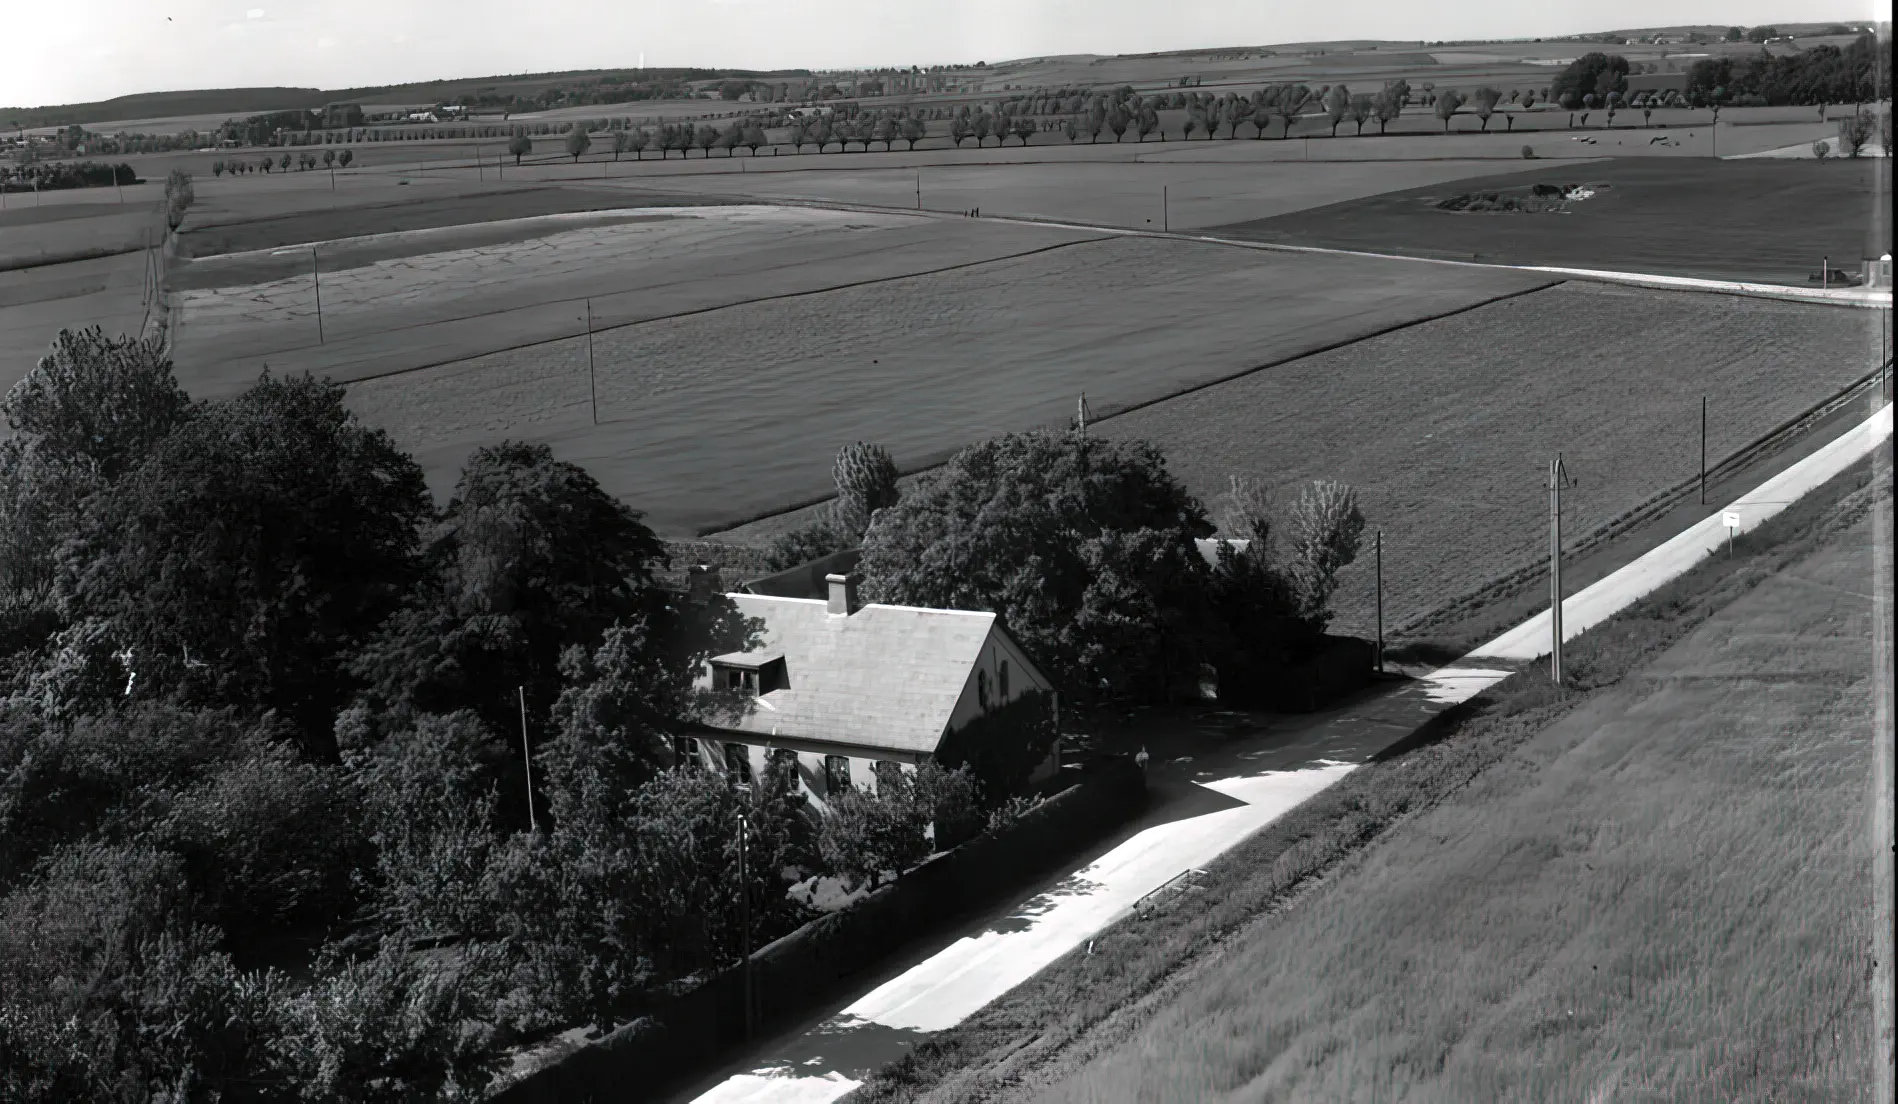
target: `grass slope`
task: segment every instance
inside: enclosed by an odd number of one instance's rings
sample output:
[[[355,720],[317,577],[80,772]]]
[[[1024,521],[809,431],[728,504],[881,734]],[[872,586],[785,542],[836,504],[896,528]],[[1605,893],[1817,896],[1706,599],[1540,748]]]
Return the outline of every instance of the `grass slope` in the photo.
[[[1625,158],[1585,167],[1569,166],[1387,193],[1286,216],[1225,226],[1218,233],[1262,241],[1508,263],[1602,268],[1713,278],[1762,280],[1804,285],[1825,255],[1847,269],[1891,249],[1890,221],[1875,212],[1890,203],[1889,161],[1719,161],[1697,158]],[[1466,215],[1436,210],[1434,202],[1464,192],[1494,191],[1537,183],[1603,182],[1613,186],[1562,215]]]
[[[1871,1069],[1870,1009],[1865,990],[1869,853],[1863,836],[1868,756],[1868,512],[1877,490],[1868,461],[1738,541],[1733,559],[1714,558],[1571,645],[1563,690],[1532,668],[1450,717],[1439,743],[1356,772],[1218,860],[1196,890],[1132,918],[868,1081],[851,1101],[1321,1099],[1580,1099],[1605,1090],[1616,1099],[1848,1099],[1863,1094]]]

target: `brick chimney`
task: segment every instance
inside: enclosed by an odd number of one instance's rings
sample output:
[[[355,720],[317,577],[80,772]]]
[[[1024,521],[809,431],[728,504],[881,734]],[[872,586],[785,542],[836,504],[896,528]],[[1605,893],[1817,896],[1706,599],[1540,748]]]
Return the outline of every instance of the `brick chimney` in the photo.
[[[854,571],[846,575],[834,574],[827,575],[828,599],[827,612],[833,616],[847,616],[856,612],[860,607],[858,588],[862,576]]]

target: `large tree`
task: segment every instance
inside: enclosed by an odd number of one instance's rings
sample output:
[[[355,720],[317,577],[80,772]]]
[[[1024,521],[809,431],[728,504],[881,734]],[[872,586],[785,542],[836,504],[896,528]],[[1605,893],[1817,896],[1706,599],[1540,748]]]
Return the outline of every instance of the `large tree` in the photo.
[[[1570,63],[1551,83],[1549,98],[1562,103],[1571,93],[1578,99],[1589,94],[1599,94],[1608,91],[1625,91],[1630,68],[1627,59],[1619,55],[1610,55],[1600,52],[1589,52]]]
[[[342,386],[312,379],[266,376],[231,400],[201,404],[136,466],[86,503],[78,533],[62,557],[57,588],[61,611],[69,622],[91,622],[137,675],[130,691],[191,701],[276,709],[296,721],[307,746],[321,756],[329,754],[332,717],[347,691],[343,660],[396,606],[415,574],[418,528],[432,511],[420,469],[378,429],[370,429],[342,406]]]
[[[1213,532],[1201,508],[1170,474],[1160,453],[1150,444],[1099,439],[1077,432],[1037,432],[1000,437],[965,449],[872,522],[862,544],[866,597],[900,604],[995,611],[1009,631],[1066,686],[1085,692],[1102,690],[1151,697],[1165,696],[1175,678],[1192,669],[1202,648],[1198,583],[1204,564],[1192,542]]]

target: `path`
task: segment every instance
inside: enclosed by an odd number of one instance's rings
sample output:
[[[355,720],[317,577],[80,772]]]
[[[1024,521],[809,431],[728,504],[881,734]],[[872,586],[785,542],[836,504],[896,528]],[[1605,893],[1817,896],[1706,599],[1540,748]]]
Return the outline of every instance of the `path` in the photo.
[[[1126,914],[1141,898],[1226,851],[1449,706],[1468,700],[1547,651],[1549,615],[1545,611],[1451,665],[1392,692],[1306,722],[1288,740],[1269,732],[1202,759],[1156,756],[1153,804],[1132,835],[1078,871],[1013,909],[1000,922],[988,921],[832,1015],[768,1043],[713,1084],[696,1086],[678,1098],[698,1104],[816,1104],[839,1099],[856,1087],[868,1071],[900,1056],[924,1034],[949,1028]],[[1564,639],[1574,638],[1719,550],[1728,530],[1716,514],[1564,601]],[[1863,423],[1736,500],[1725,511],[1739,514],[1738,532],[1748,532],[1870,453],[1892,434],[1892,407],[1888,402]]]

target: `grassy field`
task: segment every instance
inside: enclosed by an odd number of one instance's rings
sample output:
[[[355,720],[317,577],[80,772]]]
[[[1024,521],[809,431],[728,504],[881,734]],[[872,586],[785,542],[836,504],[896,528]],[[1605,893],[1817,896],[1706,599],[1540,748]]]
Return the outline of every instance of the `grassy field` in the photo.
[[[1872,1048],[1868,973],[1871,849],[1865,835],[1870,764],[1869,615],[1871,464],[1862,463],[1757,531],[1570,646],[1566,691],[1531,669],[1485,694],[1431,746],[1360,770],[1223,856],[1190,891],[1134,916],[873,1078],[853,1102],[1212,1100],[1869,1100]]]
[[[594,335],[600,426],[590,424],[587,345],[583,336],[352,386],[350,405],[421,457],[434,485],[447,486],[471,447],[506,436],[546,440],[670,534],[721,527],[828,493],[834,451],[851,440],[876,439],[904,465],[928,464],[985,435],[1063,421],[1083,390],[1099,414],[1379,330],[1533,287],[1537,282],[1513,273],[1470,270],[1421,276],[1414,263],[1284,255],[1163,240],[1121,238],[1070,245],[980,265],[669,318]]]
[[[1484,180],[1460,180],[1455,188],[1432,187],[1398,191],[1272,219],[1223,227],[1221,233],[1265,241],[1521,264],[1569,265],[1695,276],[1804,284],[1826,255],[1847,269],[1891,249],[1890,207],[1890,162],[1883,159],[1824,163],[1767,160],[1619,159],[1586,167],[1562,166]],[[1464,191],[1488,191],[1536,182],[1603,182],[1612,186],[1563,215],[1463,215],[1435,210],[1434,201]]]
[[[266,361],[276,368],[362,381],[439,365],[468,409],[484,407],[480,370],[511,365],[531,376],[581,355],[579,383],[585,385],[585,340],[531,350],[524,346],[585,335],[590,298],[598,356],[602,385],[610,384],[620,362],[610,327],[986,262],[1080,241],[1086,234],[1061,229],[775,206],[730,206],[650,208],[395,232],[321,246],[323,327],[318,333],[310,249],[272,249],[199,259],[180,274],[178,344],[181,382],[196,395],[220,394],[247,384]],[[772,322],[776,347],[795,351],[799,337],[796,321]],[[704,319],[698,326],[708,349],[729,343],[715,334],[719,319]],[[770,374],[773,351],[757,350],[748,372]],[[499,350],[514,350],[509,359],[464,363]],[[542,397],[551,410],[566,400],[551,393]],[[444,396],[415,377],[433,402]]]
[[[145,314],[143,299],[145,256],[137,252],[36,268],[0,272],[0,394],[4,394],[37,363],[61,328],[80,329],[97,324],[109,334],[137,335]],[[10,432],[0,423],[0,436]]]
[[[1700,397],[1710,396],[1708,456],[1717,460],[1872,369],[1877,344],[1875,312],[1570,283],[1304,358],[1102,422],[1101,434],[1160,441],[1176,474],[1196,493],[1213,502],[1234,474],[1251,474],[1287,491],[1305,478],[1341,479],[1356,485],[1369,524],[1384,531],[1384,606],[1387,627],[1431,611],[1466,590],[1544,555],[1547,537],[1545,472],[1557,450],[1580,483],[1564,494],[1565,532],[1571,541],[1698,471]],[[1347,567],[1337,602],[1341,630],[1371,632],[1375,598],[1368,562]]]

